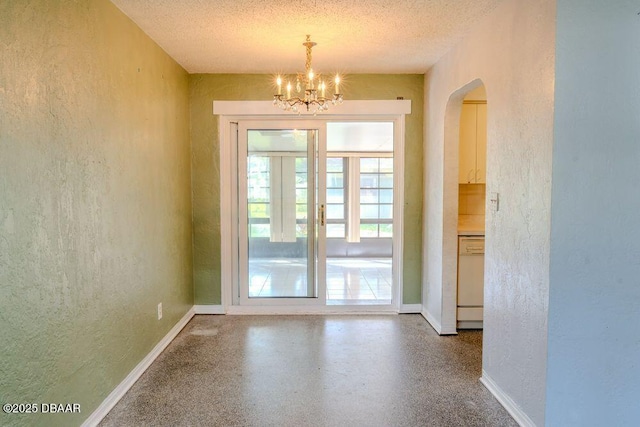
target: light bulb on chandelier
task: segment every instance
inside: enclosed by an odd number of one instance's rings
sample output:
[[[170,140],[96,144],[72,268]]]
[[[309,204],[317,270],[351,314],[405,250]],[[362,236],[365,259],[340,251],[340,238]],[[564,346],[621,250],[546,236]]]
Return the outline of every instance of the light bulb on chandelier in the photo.
[[[282,93],[282,86],[283,80],[282,76],[277,76],[276,82],[277,86],[277,93],[274,95],[273,104],[286,111],[291,111],[300,114],[303,104],[306,108],[306,111],[315,114],[329,109],[329,104],[335,105],[343,103],[343,96],[340,92],[340,76],[336,74],[334,81],[334,95],[327,99],[326,94],[327,86],[321,74],[315,74],[311,66],[312,56],[312,48],[317,44],[311,41],[310,35],[306,35],[306,40],[303,44],[306,48],[306,54],[305,73],[298,73],[296,77],[296,87],[297,96],[291,96],[292,86],[291,82],[287,80],[287,91],[286,98]],[[304,94],[302,94],[302,87],[304,84]]]

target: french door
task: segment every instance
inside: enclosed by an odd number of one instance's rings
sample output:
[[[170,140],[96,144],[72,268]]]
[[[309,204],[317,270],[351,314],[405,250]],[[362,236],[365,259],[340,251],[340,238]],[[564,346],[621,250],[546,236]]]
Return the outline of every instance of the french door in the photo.
[[[239,120],[237,139],[237,266],[238,271],[235,304],[249,306],[318,305],[391,305],[393,292],[392,266],[394,210],[394,179],[393,168],[394,122],[360,122],[316,120],[295,120],[279,121]]]
[[[326,188],[324,153],[326,136],[323,128],[313,123],[302,123],[242,121],[238,128],[238,140],[239,292],[240,304],[245,305],[323,305],[326,298],[324,276],[325,186]]]

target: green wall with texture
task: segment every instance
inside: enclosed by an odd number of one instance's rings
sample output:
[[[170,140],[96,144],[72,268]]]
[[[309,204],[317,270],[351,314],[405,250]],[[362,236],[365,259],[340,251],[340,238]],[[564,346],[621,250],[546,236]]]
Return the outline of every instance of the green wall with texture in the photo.
[[[217,119],[212,113],[212,101],[217,100],[271,100],[273,93],[273,76],[259,74],[190,74],[190,94],[194,247],[194,270],[195,304],[221,304],[220,247],[220,224],[219,147]],[[386,75],[361,74],[348,76],[342,89],[347,100],[395,100],[398,96],[412,101],[412,113],[406,117],[405,165],[404,243],[403,304],[417,304],[421,302],[421,238],[422,192],[423,100],[424,75]]]
[[[74,415],[16,415],[0,413],[0,425],[80,425],[107,396],[193,305],[188,75],[108,0],[72,1],[24,0],[0,1],[0,299],[0,403],[80,403],[82,413]],[[157,321],[156,306],[163,301],[164,318]]]

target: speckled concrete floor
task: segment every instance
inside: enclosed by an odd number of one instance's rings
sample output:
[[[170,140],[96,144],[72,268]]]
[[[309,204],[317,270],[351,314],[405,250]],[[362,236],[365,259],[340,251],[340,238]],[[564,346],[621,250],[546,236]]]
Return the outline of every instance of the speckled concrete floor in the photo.
[[[481,331],[466,331],[455,337],[439,337],[420,315],[368,316],[196,316],[160,356],[103,421],[100,426],[470,426],[513,426],[517,425],[478,380],[481,373]]]

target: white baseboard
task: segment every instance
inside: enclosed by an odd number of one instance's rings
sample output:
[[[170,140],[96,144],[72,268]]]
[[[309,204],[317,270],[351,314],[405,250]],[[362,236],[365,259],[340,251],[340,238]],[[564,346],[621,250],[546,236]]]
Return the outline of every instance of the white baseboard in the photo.
[[[405,314],[414,313],[421,313],[422,309],[422,305],[420,304],[402,304],[399,313]]]
[[[422,310],[421,313],[422,315],[426,320],[439,335],[441,335],[442,327],[439,321],[436,320],[435,317],[425,310]]]
[[[482,330],[483,328],[483,321],[458,321],[457,324],[457,329],[472,329],[478,330],[478,329]]]
[[[194,305],[195,313],[196,314],[226,314],[226,312],[223,305]]]
[[[82,427],[90,427],[97,426],[100,422],[126,393],[162,352],[173,340],[195,314],[194,308],[191,308],[155,347],[151,351],[127,376],[107,397],[97,409],[83,422]]]
[[[438,334],[439,335],[458,335],[457,330],[449,331],[444,330],[440,322],[432,315],[426,309],[421,311],[422,315]]]
[[[493,395],[521,427],[536,427],[536,425],[508,395],[490,378],[483,369],[480,381]]]

